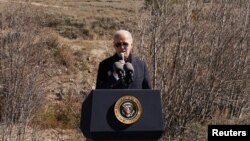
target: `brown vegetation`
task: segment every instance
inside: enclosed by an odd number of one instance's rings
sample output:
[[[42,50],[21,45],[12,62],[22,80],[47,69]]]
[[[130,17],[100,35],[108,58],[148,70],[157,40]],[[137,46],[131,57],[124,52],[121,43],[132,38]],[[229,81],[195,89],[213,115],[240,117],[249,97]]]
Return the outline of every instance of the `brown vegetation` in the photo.
[[[249,124],[249,83],[249,31],[250,27],[249,18],[250,4],[248,0],[233,1],[227,0],[168,0],[122,1],[118,0],[74,1],[48,1],[32,0],[27,3],[22,1],[0,2],[1,11],[0,18],[0,112],[0,137],[4,140],[85,140],[78,128],[81,104],[84,99],[91,89],[95,87],[96,72],[99,61],[112,53],[110,38],[114,30],[121,28],[128,29],[133,32],[135,44],[134,52],[147,62],[152,78],[155,89],[161,89],[164,110],[165,133],[161,140],[206,140],[207,125],[219,123],[228,124]],[[133,7],[129,6],[133,3]]]
[[[188,127],[194,123],[198,123],[201,125],[206,125],[216,118],[228,119],[239,118],[241,114],[249,113],[249,89],[247,89],[249,81],[249,28],[250,5],[249,1],[212,1],[206,4],[202,1],[183,0],[172,1],[157,0],[153,1],[148,1],[148,4],[142,16],[139,26],[139,33],[140,41],[138,51],[146,60],[150,60],[151,72],[152,72],[154,88],[161,90],[165,117],[165,124],[166,130],[164,140],[172,140],[173,137],[177,139],[197,140],[206,139],[206,134],[202,134],[198,131],[205,132],[199,128],[193,129]],[[244,109],[248,109],[248,111],[243,112]]]
[[[0,92],[1,100],[1,132],[1,136],[2,140],[8,140],[13,137],[16,140],[23,140],[25,134],[28,129],[27,125],[28,125],[34,116],[34,112],[43,104],[43,100],[46,74],[45,76],[46,66],[46,60],[48,53],[47,46],[43,40],[43,36],[41,36],[39,27],[43,24],[44,17],[41,13],[40,9],[35,9],[25,6],[9,6],[1,15],[1,21],[0,52],[0,84],[1,88]],[[39,15],[34,14],[39,12]]]

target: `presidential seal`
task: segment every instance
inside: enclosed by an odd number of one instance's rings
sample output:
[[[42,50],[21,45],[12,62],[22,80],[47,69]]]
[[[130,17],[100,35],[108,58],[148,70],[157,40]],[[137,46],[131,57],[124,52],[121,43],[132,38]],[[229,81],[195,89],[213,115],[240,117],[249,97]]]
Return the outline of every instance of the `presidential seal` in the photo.
[[[124,96],[120,98],[119,98],[115,104],[114,109],[114,113],[116,117],[121,123],[126,124],[131,124],[136,122],[140,117],[142,112],[142,108],[141,104],[138,99],[132,96]]]

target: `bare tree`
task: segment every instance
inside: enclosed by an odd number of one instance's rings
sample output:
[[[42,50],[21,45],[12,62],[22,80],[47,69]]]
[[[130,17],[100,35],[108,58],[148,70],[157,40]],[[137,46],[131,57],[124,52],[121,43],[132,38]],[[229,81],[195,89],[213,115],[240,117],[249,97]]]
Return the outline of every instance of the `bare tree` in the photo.
[[[38,12],[42,16],[42,12],[27,5],[20,4],[20,5],[7,6],[1,14],[0,29],[1,27],[0,40],[0,95],[1,99],[0,120],[1,124],[0,133],[1,140],[24,140],[27,132],[31,134],[35,133],[27,128],[31,125],[31,121],[38,107],[40,106],[44,96],[45,76],[45,66],[44,66],[46,59],[46,43],[41,36],[40,30],[41,25],[44,24],[44,17],[38,16]]]
[[[239,1],[230,1],[226,0],[212,1],[205,3],[201,0],[186,0],[156,0],[152,1],[148,1],[138,24],[139,30],[137,37],[141,42],[138,45],[139,47],[137,51],[149,64],[153,79],[154,89],[161,89],[165,117],[166,137],[177,137],[183,135],[186,131],[189,124],[196,122],[205,123],[216,116],[221,116],[226,119],[237,118],[241,115],[242,108],[249,106],[249,90],[247,90],[247,83],[249,83],[249,46],[249,20],[250,2],[245,0]]]

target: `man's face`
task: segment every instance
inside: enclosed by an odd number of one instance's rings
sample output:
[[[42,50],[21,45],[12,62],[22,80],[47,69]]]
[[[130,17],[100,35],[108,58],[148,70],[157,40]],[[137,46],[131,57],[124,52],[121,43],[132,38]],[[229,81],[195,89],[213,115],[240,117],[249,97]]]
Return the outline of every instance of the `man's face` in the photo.
[[[132,40],[129,36],[125,34],[120,34],[122,35],[116,35],[114,38],[114,47],[116,51],[117,54],[124,53],[125,58],[129,58],[128,57],[132,49],[132,42],[131,42]]]

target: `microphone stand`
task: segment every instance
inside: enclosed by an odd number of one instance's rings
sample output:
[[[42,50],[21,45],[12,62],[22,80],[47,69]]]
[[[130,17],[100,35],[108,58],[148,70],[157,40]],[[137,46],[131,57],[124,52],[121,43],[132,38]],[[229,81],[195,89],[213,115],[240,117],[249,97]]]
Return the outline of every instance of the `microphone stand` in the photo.
[[[122,86],[124,86],[126,89],[128,87],[128,83],[127,85],[125,78],[126,79],[124,72],[122,76],[121,74],[121,77],[119,76]],[[124,55],[123,51],[121,54],[120,52],[120,55],[122,59],[123,60],[120,60],[121,63],[124,67],[125,62]]]

